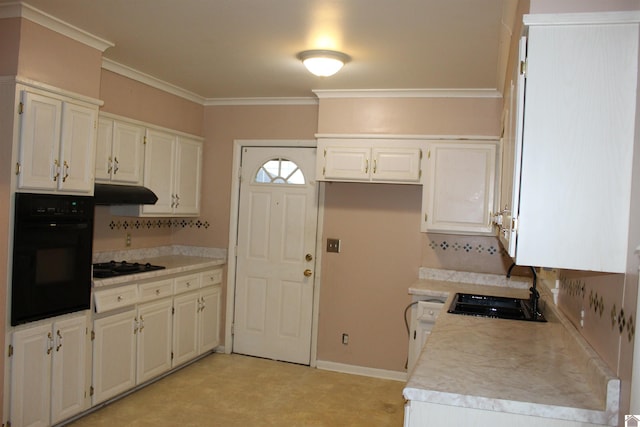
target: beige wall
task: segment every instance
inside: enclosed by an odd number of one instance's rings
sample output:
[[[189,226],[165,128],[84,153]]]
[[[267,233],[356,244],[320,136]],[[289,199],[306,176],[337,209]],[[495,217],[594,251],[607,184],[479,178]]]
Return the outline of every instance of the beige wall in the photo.
[[[0,76],[11,75],[16,75],[18,68],[18,58],[20,35],[20,27],[22,20],[19,18],[9,18],[5,19],[0,19],[0,58],[3,58],[0,62]]]
[[[104,102],[101,111],[119,115],[175,130],[203,137],[203,116],[204,108],[201,104],[190,101],[183,98],[163,91],[107,70],[102,69],[100,84],[100,97]]]
[[[99,99],[100,78],[102,54],[99,50],[95,49],[27,20],[22,20],[20,35],[20,48],[18,66],[18,75],[80,94]]]
[[[318,128],[319,134],[350,134],[354,133],[424,135],[462,135],[495,136],[499,127],[502,98],[330,98],[320,99],[320,110]]]

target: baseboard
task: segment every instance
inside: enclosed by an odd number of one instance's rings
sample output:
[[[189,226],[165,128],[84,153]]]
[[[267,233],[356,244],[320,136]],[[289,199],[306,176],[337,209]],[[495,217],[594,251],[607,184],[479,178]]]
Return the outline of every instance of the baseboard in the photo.
[[[386,370],[361,366],[344,364],[335,362],[318,360],[317,359],[316,366],[319,369],[344,373],[359,375],[405,382],[407,379],[407,373],[405,372]]]

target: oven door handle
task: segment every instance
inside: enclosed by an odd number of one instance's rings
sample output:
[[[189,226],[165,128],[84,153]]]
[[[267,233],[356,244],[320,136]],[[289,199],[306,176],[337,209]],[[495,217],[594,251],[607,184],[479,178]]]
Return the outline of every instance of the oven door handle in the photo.
[[[24,226],[24,230],[83,230],[89,228],[89,223],[30,223]]]

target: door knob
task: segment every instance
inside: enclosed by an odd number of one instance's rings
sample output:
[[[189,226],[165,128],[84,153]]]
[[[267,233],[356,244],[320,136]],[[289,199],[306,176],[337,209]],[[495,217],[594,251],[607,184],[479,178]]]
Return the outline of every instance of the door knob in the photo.
[[[305,256],[306,261],[311,261],[313,260],[313,256],[309,253]]]
[[[304,274],[305,277],[310,277],[312,274],[312,270],[308,269],[306,269],[303,274]]]

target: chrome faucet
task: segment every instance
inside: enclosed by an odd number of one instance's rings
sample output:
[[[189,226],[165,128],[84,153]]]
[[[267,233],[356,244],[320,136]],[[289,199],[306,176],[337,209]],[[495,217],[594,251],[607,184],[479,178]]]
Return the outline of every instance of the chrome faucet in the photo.
[[[537,275],[533,266],[529,266],[533,276],[533,280],[532,287],[528,290],[530,290],[530,306],[532,313],[532,320],[534,321],[538,320],[539,313],[538,310],[538,304],[540,295],[537,289]],[[509,267],[506,278],[511,278],[511,273],[513,269],[516,265],[515,262]]]

